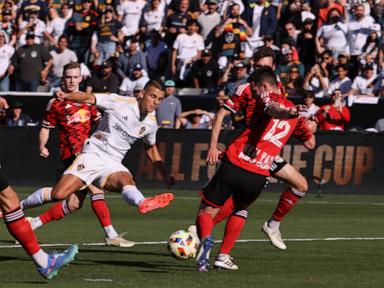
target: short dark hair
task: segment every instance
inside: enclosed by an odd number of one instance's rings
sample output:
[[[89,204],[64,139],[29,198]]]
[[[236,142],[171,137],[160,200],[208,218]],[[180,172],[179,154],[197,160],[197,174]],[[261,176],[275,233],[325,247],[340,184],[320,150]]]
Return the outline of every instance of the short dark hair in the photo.
[[[67,64],[63,67],[63,75],[65,75],[65,72],[68,70],[75,69],[79,69],[81,70],[80,64],[76,62],[71,62]]]
[[[261,59],[267,57],[271,57],[273,60],[273,65],[275,62],[275,54],[273,50],[271,48],[267,47],[263,47],[255,51],[255,52],[253,56],[254,63],[256,63]]]
[[[262,85],[262,83],[266,82],[272,85],[273,86],[277,86],[278,83],[276,75],[271,67],[268,67],[264,66],[262,67],[261,67],[251,75],[248,79],[249,82],[252,82],[256,84],[256,86],[258,86]]]
[[[345,69],[344,70],[348,71],[348,66],[345,64],[338,64],[335,68],[336,72],[339,68]]]
[[[162,82],[157,80],[151,80],[147,82],[144,88],[145,91],[151,86],[156,88],[162,91],[163,92],[165,92],[165,88]]]
[[[67,36],[65,35],[61,35],[58,39],[58,41],[61,41],[62,39],[66,39],[68,43],[69,41],[69,40]]]

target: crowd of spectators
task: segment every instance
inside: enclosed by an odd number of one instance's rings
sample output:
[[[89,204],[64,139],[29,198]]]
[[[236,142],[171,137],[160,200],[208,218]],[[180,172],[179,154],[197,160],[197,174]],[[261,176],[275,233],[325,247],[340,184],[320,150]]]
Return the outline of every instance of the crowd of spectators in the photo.
[[[140,97],[148,78],[163,80],[167,87],[167,98],[158,110],[159,126],[167,128],[181,127],[190,128],[209,127],[213,113],[199,109],[183,112],[176,94],[177,89],[194,88],[217,96],[218,103],[233,93],[238,85],[244,83],[254,68],[251,57],[255,51],[263,47],[270,47],[274,52],[277,63],[276,70],[288,96],[303,96],[306,103],[311,106],[316,98],[327,97],[333,100],[331,106],[313,112],[329,116],[336,106],[336,111],[343,110],[346,97],[367,98],[384,96],[384,47],[382,40],[384,0],[146,0],[0,0],[0,91],[51,91],[59,86],[64,64],[79,61],[84,79],[82,89],[87,92],[116,93],[129,97],[133,96]],[[232,126],[229,120],[226,125]]]

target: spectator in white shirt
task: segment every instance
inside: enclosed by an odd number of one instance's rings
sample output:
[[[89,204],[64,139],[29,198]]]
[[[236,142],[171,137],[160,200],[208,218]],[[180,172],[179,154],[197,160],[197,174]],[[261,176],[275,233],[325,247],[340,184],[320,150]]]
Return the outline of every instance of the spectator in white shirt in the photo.
[[[120,5],[117,8],[118,20],[122,22],[124,26],[122,30],[126,36],[130,36],[136,34],[139,30],[139,24],[142,14],[143,10],[146,5],[146,2],[142,0],[129,0],[124,2]]]
[[[152,0],[152,1],[148,10],[144,12],[142,20],[141,29],[140,27],[141,32],[149,34],[152,30],[160,31],[162,30],[162,26],[164,19],[165,14],[164,9],[160,4],[160,0]]]
[[[173,45],[172,62],[172,74],[178,79],[183,80],[187,78],[188,74],[193,63],[200,59],[201,53],[204,49],[204,41],[202,36],[197,33],[198,29],[198,23],[194,20],[190,20],[187,24],[187,33],[182,33],[178,35]]]
[[[352,83],[352,82],[348,76],[347,77],[348,71],[348,66],[344,64],[340,64],[336,66],[336,70],[337,76],[330,84],[328,89],[326,93],[329,96],[331,96],[335,90],[340,90],[342,95],[346,95],[350,90]]]
[[[65,35],[59,36],[57,47],[55,50],[50,51],[52,58],[52,66],[51,73],[48,78],[51,88],[59,87],[60,83],[63,73],[63,69],[65,65],[71,62],[77,62],[78,60],[75,52],[67,48],[68,46],[68,39]]]
[[[374,70],[373,63],[368,63],[363,66],[361,77],[360,75],[355,78],[352,84],[351,89],[349,92],[349,95],[362,96],[375,96],[376,90],[375,92],[375,88],[377,88],[378,84],[376,80],[379,80],[375,74],[374,75]]]
[[[333,51],[333,57],[337,57],[339,53],[344,52],[349,53],[349,48],[347,40],[347,25],[342,22],[340,11],[334,8],[328,12],[328,19],[327,23],[320,27],[317,32],[316,39],[316,44],[317,52],[320,54],[327,49]]]
[[[311,117],[315,115],[319,109],[319,107],[314,103],[315,99],[315,96],[313,92],[307,91],[303,94],[303,102],[307,109],[306,111],[300,113],[301,115],[302,116],[307,118]]]
[[[304,89],[310,91],[314,93],[316,98],[320,98],[324,96],[324,90],[325,92],[328,87],[329,83],[329,80],[325,71],[317,64],[315,64],[307,74],[304,79],[304,83],[303,85]]]
[[[141,64],[136,64],[134,67],[130,77],[124,79],[121,84],[119,88],[119,94],[125,96],[133,97],[134,95],[134,90],[136,86],[140,84],[145,88],[145,84],[149,81],[149,79],[146,75],[145,71],[142,66]]]
[[[49,40],[51,45],[56,46],[59,38],[63,33],[64,32],[66,20],[64,18],[60,17],[56,9],[51,7],[49,10],[49,20],[47,21],[47,25],[45,33],[45,35]]]
[[[19,31],[18,36],[19,42],[19,46],[22,46],[26,44],[26,38],[27,32],[31,32],[30,31],[34,32],[35,38],[35,44],[39,44],[43,43],[43,37],[46,31],[46,26],[45,22],[44,22],[38,18],[38,11],[36,10],[31,10],[29,13],[29,18],[28,16],[27,20],[21,22],[19,26]]]
[[[207,4],[208,9],[198,17],[197,21],[202,28],[201,33],[205,41],[206,46],[208,46],[214,39],[214,28],[219,24],[221,20],[220,15],[217,11],[217,0],[208,0],[204,3]]]
[[[0,91],[9,91],[10,85],[8,70],[10,63],[11,58],[15,51],[15,50],[12,46],[8,44],[9,41],[8,36],[6,32],[2,30],[0,30]]]

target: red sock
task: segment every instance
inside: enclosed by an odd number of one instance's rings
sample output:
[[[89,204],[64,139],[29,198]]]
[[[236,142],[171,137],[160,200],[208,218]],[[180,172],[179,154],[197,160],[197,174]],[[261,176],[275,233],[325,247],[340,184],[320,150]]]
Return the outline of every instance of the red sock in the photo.
[[[39,216],[43,224],[49,223],[50,222],[54,220],[59,220],[65,217],[65,214],[63,210],[63,202],[58,202],[54,204],[53,204],[48,210]]]
[[[36,253],[41,249],[37,241],[37,239],[29,223],[25,220],[23,211],[19,208],[9,213],[4,214],[4,219],[8,230],[13,237],[20,243],[27,253],[31,256]]]
[[[236,241],[239,237],[244,227],[247,218],[242,215],[242,216],[236,214],[232,214],[227,221],[226,225],[225,230],[223,241],[220,248],[220,254],[229,254],[233,247]]]
[[[233,199],[231,196],[224,204],[216,215],[213,220],[214,220],[215,225],[221,222],[229,217],[233,212]]]
[[[203,239],[207,237],[208,236],[212,235],[212,231],[215,223],[214,223],[213,219],[210,214],[209,214],[205,212],[200,212],[197,217],[196,222],[198,234],[200,239]]]
[[[283,192],[281,196],[278,204],[272,216],[273,220],[281,222],[286,214],[292,209],[295,204],[301,197],[293,193],[291,188],[288,188]]]
[[[104,194],[94,194],[96,195],[91,195],[91,206],[99,221],[102,226],[105,227],[112,225],[110,214],[110,211],[105,200]]]

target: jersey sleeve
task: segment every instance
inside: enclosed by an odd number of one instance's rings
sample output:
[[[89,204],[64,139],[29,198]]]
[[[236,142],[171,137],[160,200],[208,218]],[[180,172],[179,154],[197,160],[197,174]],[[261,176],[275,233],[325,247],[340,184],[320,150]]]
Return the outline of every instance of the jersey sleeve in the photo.
[[[48,103],[43,120],[42,125],[43,128],[52,129],[56,127],[58,120],[58,115],[57,106],[54,104],[56,103],[55,99],[51,99]]]
[[[298,120],[298,121],[295,127],[292,135],[297,139],[300,141],[305,142],[311,139],[312,135],[313,135],[306,125],[305,120],[307,120],[303,117],[299,117]]]
[[[271,105],[275,104],[279,104],[279,99],[281,96],[275,93],[272,93],[267,91],[262,93],[261,93],[260,97],[261,103],[264,107],[264,111],[268,109]]]
[[[156,144],[156,135],[157,129],[154,129],[154,130],[147,134],[143,137],[143,140],[146,144],[151,146]]]
[[[122,98],[121,102],[123,102],[124,98],[126,98],[127,97],[122,97],[118,95],[113,93],[111,94],[101,94],[97,93],[95,94],[94,94],[96,102],[96,107],[101,109],[102,110],[112,110],[115,105],[119,102],[119,98]]]
[[[230,111],[235,114],[240,111],[246,107],[249,100],[252,96],[250,92],[250,88],[248,83],[239,86],[236,90],[234,94],[231,98],[226,100],[223,105],[224,108]]]
[[[98,121],[101,117],[101,114],[95,106],[92,106],[90,110],[91,114],[91,121],[94,122]]]

